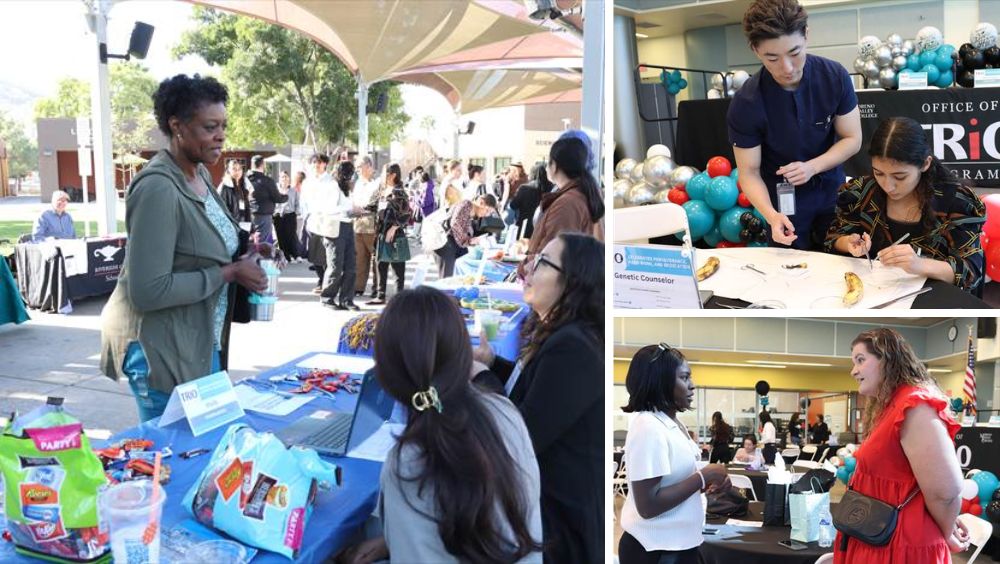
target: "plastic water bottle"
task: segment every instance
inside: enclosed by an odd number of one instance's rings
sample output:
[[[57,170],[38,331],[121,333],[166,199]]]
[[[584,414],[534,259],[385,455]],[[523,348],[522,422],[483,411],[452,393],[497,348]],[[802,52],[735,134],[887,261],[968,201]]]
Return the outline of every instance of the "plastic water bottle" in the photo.
[[[821,511],[820,515],[820,519],[818,543],[820,547],[831,547],[836,535],[836,531],[832,523],[832,517],[827,504]]]

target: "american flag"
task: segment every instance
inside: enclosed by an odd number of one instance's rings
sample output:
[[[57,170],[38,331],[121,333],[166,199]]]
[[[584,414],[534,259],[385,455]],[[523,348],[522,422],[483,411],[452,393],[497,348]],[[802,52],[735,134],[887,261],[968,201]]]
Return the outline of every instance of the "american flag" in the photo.
[[[969,332],[968,347],[968,359],[965,373],[964,388],[964,392],[966,396],[968,404],[971,409],[971,415],[976,416],[976,389],[975,366],[975,352],[973,346],[973,341],[972,330],[970,326]]]

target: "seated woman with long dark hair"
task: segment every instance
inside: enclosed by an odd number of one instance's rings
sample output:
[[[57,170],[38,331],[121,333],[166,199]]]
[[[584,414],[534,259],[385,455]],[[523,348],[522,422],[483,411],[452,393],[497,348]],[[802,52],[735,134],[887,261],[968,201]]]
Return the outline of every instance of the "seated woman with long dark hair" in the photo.
[[[527,428],[515,406],[506,398],[480,389],[469,380],[474,361],[464,320],[454,300],[434,288],[420,287],[397,294],[382,312],[375,338],[376,378],[384,390],[408,409],[408,423],[382,466],[380,481],[384,538],[369,540],[353,550],[353,561],[370,561],[387,557],[396,562],[542,562],[542,533],[539,503],[539,470]]]
[[[524,299],[533,312],[525,322],[522,336],[523,348],[516,362],[498,357],[492,351],[484,333],[475,352],[477,360],[492,368],[494,374],[482,373],[477,377],[484,383],[492,376],[520,410],[530,432],[541,472],[543,525],[545,533],[545,557],[547,562],[604,562],[604,483],[606,464],[603,445],[604,427],[604,245],[591,236],[564,232],[551,240],[532,260],[525,280]]]
[[[921,125],[910,118],[896,117],[883,120],[874,133],[869,149],[873,175],[857,178],[842,187],[838,196],[836,215],[826,238],[825,249],[860,257],[868,253],[879,258],[884,265],[898,267],[907,272],[956,285],[968,291],[979,291],[983,282],[984,257],[979,234],[985,221],[985,207],[972,190],[962,184],[933,154]],[[905,235],[907,239],[898,244],[892,244]]]

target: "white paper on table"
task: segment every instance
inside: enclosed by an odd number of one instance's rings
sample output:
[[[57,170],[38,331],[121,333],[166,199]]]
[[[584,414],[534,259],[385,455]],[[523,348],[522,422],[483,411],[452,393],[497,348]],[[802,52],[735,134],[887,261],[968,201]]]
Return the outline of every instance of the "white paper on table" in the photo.
[[[65,264],[66,276],[74,276],[88,273],[87,241],[83,239],[66,239],[61,240],[57,243],[63,255]]]
[[[773,307],[812,309],[866,309],[920,289],[926,281],[925,277],[912,275],[894,267],[887,267],[877,260],[870,269],[867,259],[793,249],[766,247],[755,248],[696,249],[696,258],[698,267],[711,256],[720,258],[720,267],[716,274],[699,283],[699,290],[711,290],[718,296],[756,303],[771,303]],[[844,275],[849,270],[860,277],[864,285],[863,298],[853,306],[844,305],[841,298],[846,291]],[[910,309],[915,296],[887,306],[893,309]],[[781,265],[807,263],[806,269],[786,269]],[[764,275],[743,267],[750,264]]]
[[[390,449],[396,444],[398,436],[402,433],[405,428],[405,424],[397,423],[392,423],[387,421],[374,433],[359,445],[350,450],[347,454],[348,457],[384,462]]]
[[[759,528],[763,526],[763,523],[758,521],[748,521],[737,519],[729,518],[726,523],[727,525],[748,527],[752,527]]]
[[[278,417],[285,417],[307,403],[319,396],[306,394],[296,395],[292,397],[285,397],[272,392],[261,392],[246,384],[241,384],[234,387],[238,401],[244,409]]]
[[[358,356],[323,353],[314,355],[298,363],[296,366],[304,368],[327,369],[336,370],[353,374],[363,374],[374,366],[374,360],[371,358]]]

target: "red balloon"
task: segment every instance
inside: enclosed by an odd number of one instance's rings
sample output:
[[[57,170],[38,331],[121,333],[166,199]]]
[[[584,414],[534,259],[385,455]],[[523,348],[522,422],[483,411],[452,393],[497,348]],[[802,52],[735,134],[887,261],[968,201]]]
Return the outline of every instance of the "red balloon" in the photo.
[[[732,171],[732,165],[725,157],[717,156],[710,159],[707,164],[706,169],[710,177],[713,178],[720,176],[728,176]]]
[[[751,203],[747,197],[744,193],[740,193],[738,196],[737,202],[739,206],[748,208],[751,207]]]
[[[985,253],[989,247],[990,241],[990,237],[985,233],[981,233],[980,238],[981,247]]]
[[[982,198],[987,211],[986,222],[982,232],[987,234],[990,238],[995,240],[1000,239],[1000,194],[988,194]]]
[[[968,508],[968,513],[972,514],[973,515],[978,516],[982,514],[982,507],[979,503],[972,505]]]
[[[673,203],[681,205],[690,200],[689,195],[684,190],[676,188],[669,189],[668,196],[668,200]]]
[[[992,280],[1000,280],[1000,244],[993,243],[988,249],[985,254],[986,268],[987,273]]]
[[[960,513],[968,513],[969,504],[969,500],[965,500],[964,498],[961,500]]]
[[[745,247],[747,243],[743,242],[733,242],[726,240],[724,240],[716,245],[716,248],[730,248]]]

